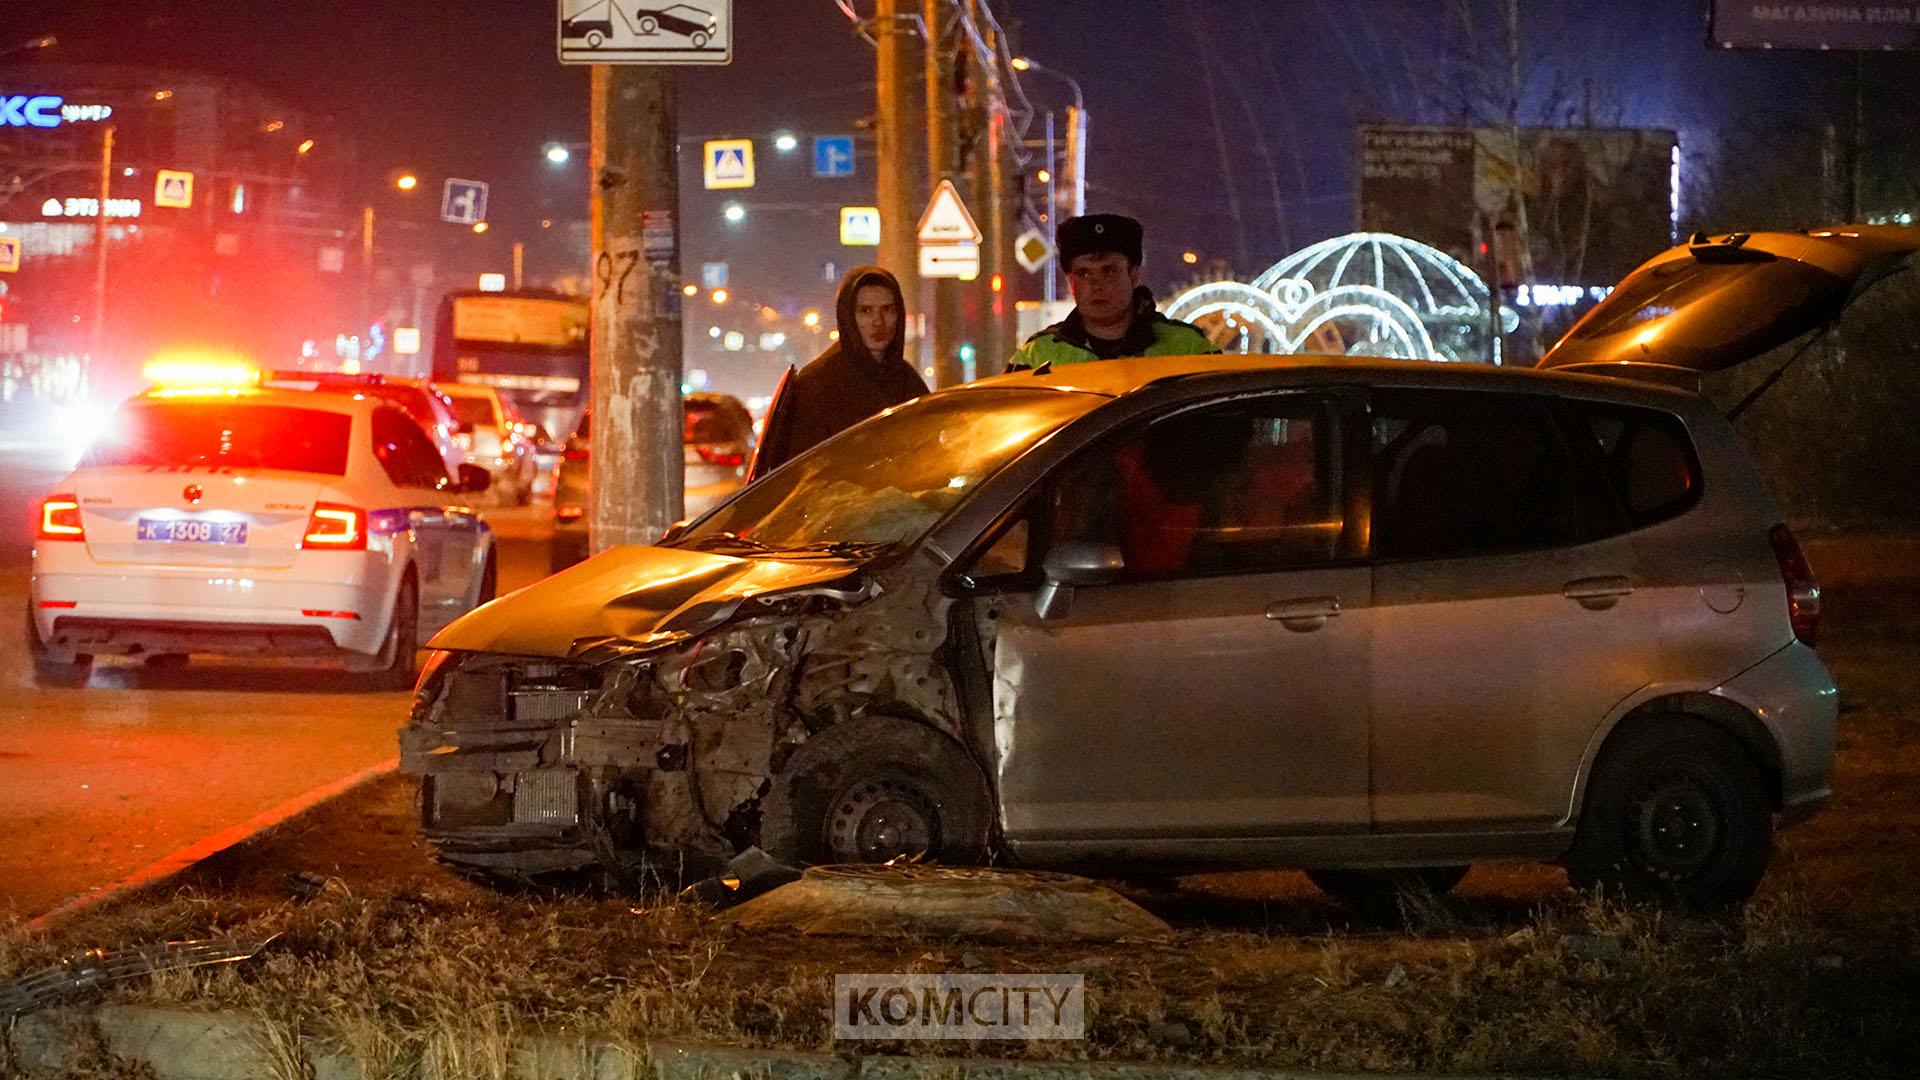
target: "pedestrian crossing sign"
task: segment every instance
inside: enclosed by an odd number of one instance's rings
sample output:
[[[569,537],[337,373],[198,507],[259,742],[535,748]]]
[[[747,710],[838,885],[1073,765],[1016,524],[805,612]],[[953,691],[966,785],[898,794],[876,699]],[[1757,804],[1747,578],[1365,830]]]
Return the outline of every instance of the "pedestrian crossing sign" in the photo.
[[[708,140],[704,145],[704,170],[705,188],[712,190],[752,188],[755,182],[752,140],[746,139]]]
[[[187,209],[191,207],[193,191],[193,173],[189,171],[171,170],[158,170],[156,174],[154,202],[155,207]]]

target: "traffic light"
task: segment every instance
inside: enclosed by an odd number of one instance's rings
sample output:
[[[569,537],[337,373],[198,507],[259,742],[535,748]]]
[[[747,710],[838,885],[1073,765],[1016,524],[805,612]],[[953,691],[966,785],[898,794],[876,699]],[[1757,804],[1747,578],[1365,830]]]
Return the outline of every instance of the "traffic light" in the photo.
[[[960,344],[958,351],[958,357],[962,363],[970,364],[976,359],[976,350],[974,345],[970,342]]]

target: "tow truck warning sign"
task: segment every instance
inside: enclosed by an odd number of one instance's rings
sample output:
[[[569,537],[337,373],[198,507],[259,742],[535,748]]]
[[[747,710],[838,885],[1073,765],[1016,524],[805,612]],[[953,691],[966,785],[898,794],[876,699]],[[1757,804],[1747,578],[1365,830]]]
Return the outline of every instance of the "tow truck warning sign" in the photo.
[[[699,0],[693,3],[660,4],[658,0],[558,0],[558,54],[562,64],[730,64],[732,57],[732,0]]]

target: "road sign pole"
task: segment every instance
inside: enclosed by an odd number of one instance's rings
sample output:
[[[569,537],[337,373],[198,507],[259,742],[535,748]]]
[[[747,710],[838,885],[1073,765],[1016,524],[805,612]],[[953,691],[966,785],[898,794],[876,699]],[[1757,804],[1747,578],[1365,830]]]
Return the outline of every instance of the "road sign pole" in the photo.
[[[595,552],[620,544],[652,544],[681,515],[683,506],[682,409],[680,389],[682,358],[677,236],[669,248],[646,244],[646,224],[671,223],[678,218],[677,115],[673,73],[660,67],[594,65],[591,84],[592,142],[590,175],[592,179],[591,481],[590,542]]]
[[[956,165],[956,120],[953,97],[952,66],[947,40],[940,30],[949,5],[943,0],[923,0],[923,17],[926,36],[924,66],[925,72],[929,178],[931,186],[952,178]],[[950,278],[938,278],[931,290],[931,317],[936,388],[955,385],[963,380],[956,339],[960,298],[960,283]]]
[[[110,199],[115,126],[107,125],[103,131],[100,165],[98,214],[95,231],[95,266],[91,336],[91,363],[102,363],[105,359],[105,331],[108,279],[107,275],[108,213]],[[97,369],[92,373],[94,380],[102,380],[105,373]]]
[[[914,233],[919,194],[923,189],[917,127],[913,121],[915,98],[914,59],[915,43],[911,27],[911,0],[878,0],[873,30],[877,43],[877,77],[876,122],[877,156],[876,199],[881,215],[879,263],[893,273],[901,285],[906,316],[922,311],[922,295]],[[925,343],[916,339],[911,347],[924,352]]]

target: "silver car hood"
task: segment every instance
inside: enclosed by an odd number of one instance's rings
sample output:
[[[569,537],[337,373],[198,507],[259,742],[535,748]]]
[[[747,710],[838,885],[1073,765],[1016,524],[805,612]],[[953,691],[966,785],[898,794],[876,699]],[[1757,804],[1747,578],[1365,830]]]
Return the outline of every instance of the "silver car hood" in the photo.
[[[614,548],[486,605],[454,621],[430,640],[430,648],[566,658],[581,648],[615,639],[629,646],[664,648],[707,632],[729,620],[745,601],[802,592],[829,592],[852,600],[871,590],[859,563],[843,559],[809,557],[788,561],[765,557],[743,558],[662,547],[634,545]]]

